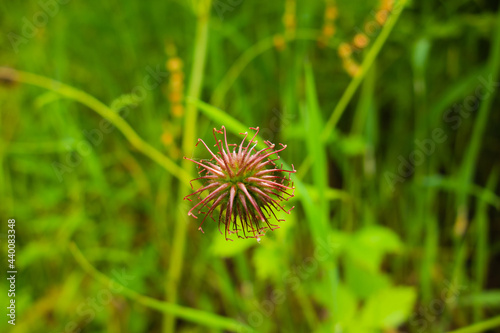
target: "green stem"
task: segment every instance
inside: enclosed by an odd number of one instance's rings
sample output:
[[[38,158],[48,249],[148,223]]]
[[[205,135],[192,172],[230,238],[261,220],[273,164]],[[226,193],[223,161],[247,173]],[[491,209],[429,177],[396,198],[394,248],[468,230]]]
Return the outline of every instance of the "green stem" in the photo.
[[[500,316],[498,316],[491,319],[481,322],[472,325],[467,327],[452,331],[447,332],[449,333],[475,333],[484,332],[489,329],[495,328],[496,327],[500,327]]]
[[[482,137],[489,119],[488,118],[489,113],[494,98],[491,95],[490,97],[481,102],[478,116],[474,126],[471,139],[462,165],[460,178],[462,187],[459,193],[458,204],[458,212],[462,211],[467,212],[467,192],[470,185],[476,169],[477,159],[481,145]],[[498,12],[497,24],[491,51],[489,56],[488,65],[486,70],[492,77],[491,81],[496,83],[500,67],[500,9]]]
[[[474,182],[474,177],[483,135],[490,120],[488,117],[494,97],[490,96],[485,98],[480,104],[479,112],[475,121],[471,139],[466,151],[461,167],[459,171],[460,187],[457,196],[457,215],[455,225],[457,227],[464,222],[468,223],[468,192]],[[500,67],[500,9],[497,14],[497,23],[489,56],[487,68],[487,73],[489,72],[491,76],[487,79],[492,82],[497,82],[498,74]],[[467,265],[466,261],[468,258],[463,252],[462,248],[466,246],[469,240],[464,233],[460,232],[455,234],[455,253],[454,257],[457,259],[454,265],[454,283],[460,283],[458,279],[463,279]]]
[[[176,177],[189,189],[189,181],[191,178],[190,174],[176,164],[171,160],[141,138],[123,118],[109,107],[94,97],[80,90],[52,79],[32,73],[15,70],[9,70],[13,75],[16,81],[40,87],[54,92],[69,99],[77,101],[93,110],[114,125],[136,149],[157,163],[170,173]]]
[[[110,287],[113,291],[147,307],[166,313],[175,315],[179,317],[197,324],[213,328],[224,329],[233,331],[237,331],[244,328],[248,330],[243,324],[235,320],[200,310],[182,306],[175,304],[161,301],[138,293],[118,283],[104,274],[98,271],[95,267],[91,265],[73,241],[69,246],[71,252],[75,259],[82,268],[97,281],[102,284]]]
[[[381,32],[368,52],[361,65],[359,73],[351,81],[341,97],[325,126],[321,135],[321,139],[324,143],[329,139],[334,129],[355,93],[378,55],[399,18],[408,1],[409,0],[399,0],[395,5],[394,9]],[[311,166],[312,162],[311,156],[309,154],[302,164],[297,170],[300,170],[300,175],[304,175],[307,170]]]
[[[234,83],[248,64],[259,55],[274,47],[274,40],[275,36],[270,36],[259,41],[247,49],[234,63],[215,89],[210,102],[211,104],[219,107],[223,107],[222,103],[228,90]],[[318,40],[319,36],[321,36],[321,32],[316,30],[299,30],[293,35],[283,35],[284,41],[301,40]],[[333,47],[333,44],[327,44],[327,46]]]
[[[211,0],[206,0],[198,2],[198,10],[197,25],[193,63],[190,75],[189,86],[187,92],[187,97],[198,99],[201,93],[208,40],[209,20],[210,16]],[[178,298],[178,288],[183,268],[186,238],[187,236],[188,217],[187,215],[188,205],[179,205],[173,238],[172,250],[170,257],[169,269],[167,273],[166,286],[166,299],[172,303],[176,303]],[[192,104],[187,103],[183,129],[182,148],[185,156],[192,156],[194,151],[196,136],[196,129],[198,110],[196,106]],[[175,316],[166,316],[164,321],[163,332],[167,333],[175,331]],[[193,171],[193,165],[189,161],[184,159],[182,162],[181,167],[189,173]],[[184,186],[179,189],[178,201],[189,193],[189,188]]]
[[[359,73],[351,81],[331,115],[324,128],[321,137],[324,142],[327,141],[354,94],[374,62],[380,51],[385,43],[393,28],[397,22],[408,0],[399,0],[396,4],[394,9],[381,32],[368,52],[361,66]]]

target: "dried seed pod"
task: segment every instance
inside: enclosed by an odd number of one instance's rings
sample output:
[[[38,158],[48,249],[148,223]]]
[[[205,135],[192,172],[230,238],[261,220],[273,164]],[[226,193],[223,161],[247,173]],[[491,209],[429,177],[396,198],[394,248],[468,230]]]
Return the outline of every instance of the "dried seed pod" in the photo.
[[[228,235],[235,234],[240,238],[255,238],[259,241],[267,229],[272,230],[280,227],[271,223],[272,220],[281,221],[276,215],[275,211],[282,211],[288,214],[293,207],[289,210],[285,209],[283,203],[293,197],[294,186],[290,179],[291,173],[296,173],[292,166],[292,170],[285,170],[274,162],[279,159],[278,153],[285,149],[286,145],[280,144],[281,148],[275,150],[275,145],[266,140],[267,148],[256,151],[257,142],[255,140],[260,128],[249,128],[256,131],[252,139],[245,143],[249,133],[241,133],[244,137],[240,144],[228,144],[225,127],[220,130],[213,129],[217,150],[214,154],[202,139],[198,139],[198,143],[202,143],[209,152],[212,158],[208,160],[197,161],[190,158],[184,157],[198,165],[200,177],[195,179],[205,181],[204,186],[184,198],[188,200],[194,195],[198,196],[199,201],[187,214],[196,218],[196,213],[205,215],[198,229],[202,231],[202,225],[209,215],[216,222],[224,227],[226,240],[231,240]],[[218,222],[213,216],[218,207]],[[224,141],[218,138],[216,134],[223,134]],[[207,195],[201,199],[201,194],[206,191]]]

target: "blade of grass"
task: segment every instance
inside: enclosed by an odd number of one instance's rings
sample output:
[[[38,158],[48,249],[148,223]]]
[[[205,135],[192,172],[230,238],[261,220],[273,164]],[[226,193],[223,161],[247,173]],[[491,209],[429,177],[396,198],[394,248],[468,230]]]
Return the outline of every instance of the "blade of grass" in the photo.
[[[447,333],[474,333],[485,332],[490,329],[497,328],[495,327],[500,327],[500,316],[498,316],[488,320],[471,325],[467,327],[456,330],[450,331]]]
[[[316,242],[323,241],[330,231],[329,222],[329,202],[326,196],[326,192],[328,185],[328,173],[327,166],[328,164],[325,147],[322,141],[318,141],[316,136],[312,135],[306,135],[306,142],[307,149],[312,155],[314,161],[313,166],[313,183],[318,192],[318,199],[315,211],[315,219],[309,220],[316,222],[309,225],[313,234],[313,238]],[[322,119],[318,101],[312,68],[310,62],[307,61],[305,65],[305,84],[307,108],[303,115],[306,133],[321,133],[322,129]],[[337,286],[326,282],[325,290],[329,293],[330,304],[329,306],[332,318],[331,327],[334,328],[336,316],[336,294]],[[335,276],[336,265],[334,262],[324,261],[323,265],[327,272],[329,277]],[[326,279],[330,282],[336,280]]]
[[[381,32],[368,52],[361,65],[358,75],[353,78],[344,92],[327,122],[321,134],[321,141],[326,142],[333,132],[335,127],[348,105],[366,74],[374,62],[399,18],[408,1],[409,0],[400,0],[395,3],[394,9]],[[312,163],[310,154],[308,155],[300,167],[303,175],[308,170]]]
[[[422,186],[433,187],[444,191],[455,192],[459,188],[460,184],[456,183],[454,179],[449,178],[440,176],[430,176],[423,179]],[[468,188],[467,194],[479,198],[490,205],[496,208],[500,208],[500,196],[496,195],[493,191],[475,184]]]
[[[464,159],[462,163],[459,177],[461,186],[457,202],[457,209],[459,213],[463,211],[466,216],[467,208],[467,190],[473,181],[473,177],[475,173],[477,161],[481,144],[482,138],[484,134],[488,120],[488,116],[491,109],[493,98],[490,97],[481,102],[478,114],[474,126],[470,143],[465,153]],[[492,43],[492,47],[490,53],[486,73],[490,73],[492,82],[497,82],[500,68],[500,9],[497,14],[497,24]]]
[[[399,18],[408,0],[400,0],[395,3],[394,9],[381,32],[368,52],[364,60],[363,61],[358,75],[353,78],[333,111],[322,132],[321,138],[323,142],[327,141],[354,94],[370,68],[373,64],[383,46]]]
[[[420,235],[425,235],[423,243],[424,254],[419,263],[420,267],[420,287],[423,303],[431,302],[432,296],[432,270],[436,263],[439,244],[439,232],[438,222],[435,216],[430,213],[436,192],[428,187],[412,186],[414,200],[413,205],[416,212],[411,216],[410,227],[407,234],[418,236],[412,239],[414,246],[421,246]],[[426,136],[432,129],[430,125],[428,109],[427,84],[426,75],[430,52],[433,45],[431,40],[423,36],[415,42],[412,49],[411,65],[413,76],[414,126],[413,131],[415,140]],[[432,168],[432,159],[427,159],[424,164],[415,170],[414,177],[414,181],[417,185],[427,175],[433,173]]]
[[[439,95],[429,108],[430,124],[437,126],[439,121],[442,121],[443,114],[447,108],[455,102],[465,96],[471,91],[477,87],[477,79],[479,75],[483,75],[486,71],[486,66],[483,66],[471,71],[471,73],[457,80],[451,84],[441,93]]]
[[[72,242],[69,246],[71,252],[75,259],[82,268],[98,282],[106,286],[113,286],[113,290],[122,295],[136,302],[145,306],[165,313],[172,314],[189,321],[197,324],[213,328],[218,328],[236,331],[243,329],[254,331],[235,320],[200,310],[162,301],[146,296],[140,294],[118,283],[104,274],[98,271],[95,267],[91,265],[79,249],[76,244]]]
[[[317,231],[315,237],[322,234],[327,230],[328,216],[328,201],[325,194],[328,183],[328,176],[326,168],[327,164],[326,154],[324,144],[313,135],[308,135],[304,138],[306,139],[307,151],[312,154],[314,162],[313,167],[313,183],[318,192],[318,218],[319,223],[315,223],[312,229]],[[305,66],[305,76],[307,108],[303,114],[305,130],[308,133],[320,133],[322,129],[321,125],[322,121],[316,94],[316,89],[311,65],[308,61]]]
[[[474,293],[480,294],[485,286],[488,271],[489,253],[489,243],[488,245],[489,232],[487,203],[484,197],[487,195],[484,195],[477,203],[475,222],[476,238],[475,265],[474,269],[475,271]],[[490,176],[487,182],[487,188],[492,190],[497,186],[498,178],[498,169],[496,169]],[[481,305],[477,304],[474,307],[474,317],[475,321],[481,320],[483,316],[483,310]]]
[[[14,76],[16,81],[40,87],[54,92],[72,100],[79,102],[93,110],[114,125],[136,149],[160,165],[168,172],[177,177],[187,189],[189,186],[189,182],[192,178],[189,173],[182,168],[155,148],[142,139],[123,118],[109,107],[94,97],[81,90],[46,77],[27,72],[10,69],[4,69],[0,68],[0,78],[3,71],[11,72]]]
[[[211,0],[199,0],[197,10],[197,25],[193,61],[187,93],[188,97],[197,99],[201,94],[206,58],[211,4]],[[176,303],[178,298],[178,288],[183,269],[185,246],[187,234],[187,215],[188,205],[179,205],[178,213],[172,243],[172,248],[167,276],[165,292],[166,292],[166,299],[171,302]],[[198,109],[194,104],[187,104],[183,127],[182,148],[184,156],[192,156],[196,137]],[[175,332],[175,316],[165,316],[163,324],[163,333]],[[192,163],[185,159],[182,159],[181,168],[191,175],[193,168]],[[177,201],[189,194],[190,189],[183,185],[179,190]]]
[[[463,231],[468,223],[468,197],[467,192],[474,180],[473,179],[475,174],[481,143],[489,118],[488,116],[491,109],[493,98],[489,97],[481,102],[478,115],[474,125],[471,139],[464,156],[459,174],[460,187],[457,196],[455,231],[462,229]],[[487,72],[490,73],[492,82],[496,82],[498,78],[500,66],[500,11],[498,9],[496,30],[494,34],[492,45],[488,61]],[[455,232],[455,257],[457,259],[454,265],[454,283],[462,283],[458,279],[463,277],[467,269],[466,256],[461,254],[465,251],[461,248],[467,243],[466,233]]]
[[[245,51],[234,63],[220,82],[215,89],[210,102],[214,105],[223,107],[223,101],[229,89],[240,75],[249,63],[258,56],[268,50],[274,47],[274,36],[270,36],[259,41]],[[321,36],[321,32],[314,30],[299,30],[293,35],[283,35],[284,41],[301,40],[310,40],[315,41]],[[329,43],[328,46],[333,47]]]

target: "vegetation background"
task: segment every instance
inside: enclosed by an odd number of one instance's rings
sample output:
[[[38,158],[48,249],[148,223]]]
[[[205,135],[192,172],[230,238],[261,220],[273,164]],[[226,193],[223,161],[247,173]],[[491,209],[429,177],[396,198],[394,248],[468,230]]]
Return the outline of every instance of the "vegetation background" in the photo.
[[[216,0],[147,2],[142,1],[1,1],[0,78],[0,194],[2,267],[7,267],[7,219],[16,218],[16,326],[8,324],[4,313],[0,322],[1,332],[499,332],[500,320],[499,127],[500,14],[497,1],[310,1]],[[227,127],[232,142],[248,127],[261,127],[261,138],[289,145],[281,158],[296,167],[294,209],[277,231],[267,233],[258,244],[254,239],[226,242],[214,223],[207,223],[204,235],[197,230],[198,221],[186,216],[191,203],[181,199],[190,192],[189,179],[196,177],[196,169],[181,157],[207,157],[202,148],[195,148],[198,136],[211,143],[212,128]],[[6,279],[2,279],[2,309],[8,303]]]

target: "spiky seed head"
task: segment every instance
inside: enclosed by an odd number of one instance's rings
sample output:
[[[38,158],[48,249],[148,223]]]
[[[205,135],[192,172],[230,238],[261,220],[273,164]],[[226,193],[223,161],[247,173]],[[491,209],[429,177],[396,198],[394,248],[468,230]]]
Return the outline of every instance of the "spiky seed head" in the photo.
[[[234,233],[240,238],[256,238],[259,242],[265,231],[279,228],[279,226],[271,223],[271,221],[284,221],[277,218],[275,211],[282,211],[289,214],[293,207],[288,210],[284,208],[284,203],[294,196],[294,186],[290,178],[292,173],[296,172],[292,164],[292,170],[284,170],[282,164],[279,168],[275,162],[280,159],[278,154],[285,149],[286,145],[281,144],[279,149],[269,141],[265,141],[267,148],[256,150],[257,143],[256,139],[260,128],[249,128],[255,131],[252,139],[247,142],[248,132],[239,133],[244,136],[240,144],[228,144],[225,126],[219,130],[213,129],[216,151],[212,151],[202,139],[198,139],[197,145],[201,142],[211,155],[210,159],[197,161],[190,158],[183,157],[197,164],[200,176],[190,182],[199,180],[204,183],[202,187],[184,198],[191,201],[191,196],[197,196],[199,200],[197,204],[189,210],[188,215],[197,218],[200,213],[204,216],[198,229],[203,232],[202,226],[208,216],[218,223],[220,234],[223,225],[226,240],[233,240],[228,237]],[[217,135],[223,135],[223,140],[219,139]],[[215,213],[218,220],[213,217]],[[216,211],[218,207],[218,218]]]

